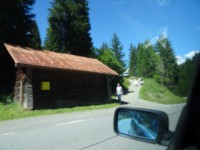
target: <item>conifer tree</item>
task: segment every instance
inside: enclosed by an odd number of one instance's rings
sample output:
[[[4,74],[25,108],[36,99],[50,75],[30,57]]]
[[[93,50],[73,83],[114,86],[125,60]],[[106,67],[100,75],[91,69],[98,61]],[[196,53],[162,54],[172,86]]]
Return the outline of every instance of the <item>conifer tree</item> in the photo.
[[[191,59],[187,58],[185,62],[182,64],[178,66],[180,71],[179,74],[179,80],[177,85],[176,92],[178,95],[186,97],[187,96],[188,96],[193,82],[194,76],[196,72],[198,69],[198,65],[200,62],[200,53],[196,53]]]
[[[5,42],[7,43],[20,45],[25,46],[31,46],[33,45],[29,43],[31,40],[31,38],[36,38],[30,35],[32,28],[35,26],[34,15],[35,14],[31,13],[32,7],[35,2],[35,0],[3,0],[1,1],[0,10],[0,42]]]
[[[114,53],[115,56],[119,62],[122,66],[122,67],[126,67],[125,66],[124,60],[123,60],[125,55],[123,51],[123,46],[120,41],[120,40],[117,35],[118,34],[114,33],[112,38],[111,41],[111,48]]]
[[[30,34],[30,38],[29,43],[30,47],[38,49],[41,49],[41,42],[39,30],[37,24],[35,20],[33,23],[33,24]]]
[[[137,76],[137,48],[135,48],[131,43],[130,47],[129,52],[130,50],[130,55],[129,58],[130,56],[129,63],[129,74],[135,76]]]
[[[157,42],[156,45],[156,51],[159,55],[162,61],[163,65],[163,75],[162,73],[163,80],[163,84],[169,88],[172,89],[174,89],[174,86],[177,84],[178,80],[178,66],[176,62],[176,60],[173,49],[172,49],[170,41],[166,38],[162,36]]]
[[[45,41],[45,48],[51,50],[61,52],[69,53],[77,55],[86,56],[90,56],[92,48],[92,40],[89,33],[91,26],[90,28],[88,9],[89,11],[87,0],[54,0],[52,4],[52,8],[50,10],[50,14],[48,19],[49,23],[49,27],[47,30],[47,35]]]

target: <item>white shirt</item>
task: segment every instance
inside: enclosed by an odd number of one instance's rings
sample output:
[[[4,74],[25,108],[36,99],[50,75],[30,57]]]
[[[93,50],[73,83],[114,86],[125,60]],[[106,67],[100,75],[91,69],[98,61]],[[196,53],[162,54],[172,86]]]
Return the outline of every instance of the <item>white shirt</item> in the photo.
[[[117,86],[116,91],[117,95],[121,95],[122,93],[122,87],[121,86]]]

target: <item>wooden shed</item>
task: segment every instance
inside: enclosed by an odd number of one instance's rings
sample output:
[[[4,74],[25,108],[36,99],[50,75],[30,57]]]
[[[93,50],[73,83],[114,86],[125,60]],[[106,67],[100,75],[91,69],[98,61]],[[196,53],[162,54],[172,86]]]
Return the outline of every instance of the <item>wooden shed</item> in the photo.
[[[1,48],[0,59],[3,64],[0,68],[1,76],[7,76],[11,79],[10,84],[11,88],[13,85],[14,101],[16,103],[20,103],[24,108],[29,109],[53,108],[74,106],[88,104],[107,103],[110,99],[110,89],[109,85],[108,76],[117,76],[118,74],[114,71],[96,59],[77,56],[63,53],[59,53],[50,51],[42,50],[37,50],[25,47],[16,46],[8,44],[3,44],[5,45]],[[7,69],[11,70],[6,74]]]

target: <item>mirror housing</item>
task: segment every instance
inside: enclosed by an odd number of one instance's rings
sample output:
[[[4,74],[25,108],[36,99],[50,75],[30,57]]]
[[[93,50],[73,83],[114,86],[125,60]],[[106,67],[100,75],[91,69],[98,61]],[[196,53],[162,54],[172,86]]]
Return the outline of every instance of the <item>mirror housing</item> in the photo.
[[[173,134],[169,129],[169,122],[168,115],[164,112],[158,110],[154,110],[139,108],[124,107],[120,107],[116,109],[114,116],[114,130],[116,134],[122,136],[137,140],[143,141],[145,142],[156,143],[167,146],[168,145]]]

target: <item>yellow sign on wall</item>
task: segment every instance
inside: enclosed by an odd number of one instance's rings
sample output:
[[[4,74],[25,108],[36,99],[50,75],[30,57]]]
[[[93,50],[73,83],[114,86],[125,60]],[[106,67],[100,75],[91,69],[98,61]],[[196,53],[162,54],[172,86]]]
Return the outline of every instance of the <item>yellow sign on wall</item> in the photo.
[[[44,81],[42,82],[41,83],[41,90],[50,90],[50,82]]]

